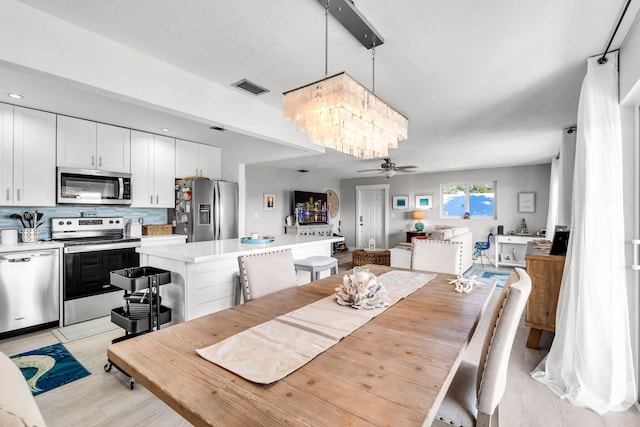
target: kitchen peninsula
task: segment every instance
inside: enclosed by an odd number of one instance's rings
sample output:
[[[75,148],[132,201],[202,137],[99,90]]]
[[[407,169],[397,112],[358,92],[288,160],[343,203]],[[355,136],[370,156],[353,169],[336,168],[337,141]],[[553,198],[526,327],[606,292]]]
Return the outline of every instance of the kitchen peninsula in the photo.
[[[291,249],[294,260],[315,256],[331,256],[333,243],[344,241],[343,237],[306,236],[286,234],[274,236],[274,242],[263,244],[251,244],[241,243],[241,238],[198,242],[175,245],[151,247],[141,247],[136,250],[141,254],[140,265],[157,267],[171,272],[171,283],[161,286],[162,304],[172,308],[172,323],[178,323],[228,308],[234,305],[236,298],[236,275],[238,271],[237,257],[244,254],[266,252],[282,249]]]

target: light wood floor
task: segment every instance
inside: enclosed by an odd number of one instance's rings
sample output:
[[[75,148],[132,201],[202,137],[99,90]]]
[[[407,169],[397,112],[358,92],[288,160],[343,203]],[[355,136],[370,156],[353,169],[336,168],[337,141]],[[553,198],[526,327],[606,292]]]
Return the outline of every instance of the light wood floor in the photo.
[[[131,391],[126,377],[114,368],[109,374],[103,370],[106,360],[106,350],[113,338],[123,335],[119,329],[64,344],[68,349],[92,374],[87,377],[37,396],[36,400],[45,420],[50,427],[63,426],[181,426],[189,424],[139,384]],[[590,410],[576,407],[558,398],[544,386],[530,378],[528,374],[547,353],[552,336],[544,334],[540,350],[527,349],[525,345],[528,329],[521,325],[515,340],[510,363],[507,389],[500,408],[501,427],[587,427],[640,426],[640,412],[637,406],[624,413],[610,413],[600,417]],[[0,341],[0,351],[12,355],[58,342],[51,331],[47,330]],[[477,360],[482,339],[473,339],[466,356],[470,360]],[[475,334],[478,338],[486,332],[483,321]],[[392,413],[389,424],[393,424]]]

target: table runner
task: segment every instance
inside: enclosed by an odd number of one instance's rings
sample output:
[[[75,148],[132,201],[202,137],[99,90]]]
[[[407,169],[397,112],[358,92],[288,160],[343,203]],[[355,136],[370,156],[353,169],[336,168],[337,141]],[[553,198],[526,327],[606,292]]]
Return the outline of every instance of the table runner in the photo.
[[[268,384],[278,380],[301,367],[379,314],[385,311],[388,307],[366,310],[359,310],[337,304],[335,295],[331,295],[318,301],[236,334],[208,347],[196,350],[200,356],[246,379],[257,383]],[[433,279],[437,275],[402,271],[392,271],[379,276],[387,291],[391,306],[401,299],[411,294]]]

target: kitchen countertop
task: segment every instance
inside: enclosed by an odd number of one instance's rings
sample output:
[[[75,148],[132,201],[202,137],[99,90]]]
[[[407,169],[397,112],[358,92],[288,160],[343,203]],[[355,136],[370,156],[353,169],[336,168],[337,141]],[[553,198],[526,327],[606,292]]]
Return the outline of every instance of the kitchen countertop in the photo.
[[[146,247],[137,248],[136,251],[142,254],[175,260],[190,263],[200,263],[210,261],[220,256],[237,256],[258,251],[285,249],[297,245],[313,245],[322,242],[330,243],[343,241],[345,237],[331,237],[305,236],[289,234],[275,235],[275,242],[264,244],[245,244],[241,243],[240,238],[232,239],[197,242],[166,246]]]
[[[0,244],[0,253],[37,250],[46,249],[59,249],[63,247],[63,243],[59,242],[51,241],[41,241],[33,243],[27,243],[5,244]]]

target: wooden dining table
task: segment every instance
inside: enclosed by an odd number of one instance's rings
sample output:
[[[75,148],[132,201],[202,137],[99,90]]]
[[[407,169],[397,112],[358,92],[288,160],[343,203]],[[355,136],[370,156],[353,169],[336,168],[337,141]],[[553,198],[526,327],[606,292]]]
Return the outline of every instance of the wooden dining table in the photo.
[[[455,276],[441,274],[420,289],[401,300],[286,377],[268,385],[253,383],[199,356],[195,350],[209,346],[235,334],[333,294],[345,273],[341,273],[308,284],[278,292],[246,303],[111,345],[107,352],[110,360],[194,425],[242,426],[259,425],[325,425],[329,426],[360,425],[431,425],[488,301],[495,284],[475,288],[471,293],[457,293],[449,282]],[[371,272],[377,275],[396,269],[377,265],[367,265]]]

